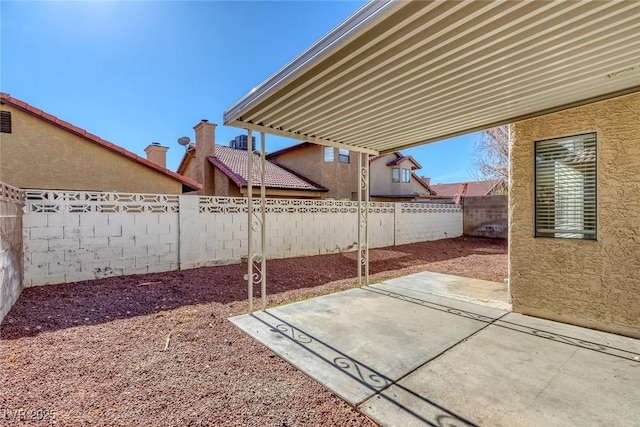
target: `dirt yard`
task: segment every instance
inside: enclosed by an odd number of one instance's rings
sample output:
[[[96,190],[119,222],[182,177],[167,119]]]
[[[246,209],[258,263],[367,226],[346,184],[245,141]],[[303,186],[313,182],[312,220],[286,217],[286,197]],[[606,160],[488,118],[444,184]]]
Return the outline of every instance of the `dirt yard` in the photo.
[[[165,273],[120,277],[26,289],[0,327],[0,425],[34,425],[185,426],[232,425],[279,426],[369,426],[374,424],[340,399],[235,328],[226,318],[247,312],[245,263]],[[506,242],[487,239],[458,238],[372,250],[369,255],[372,282],[425,270],[503,282],[507,274]],[[353,287],[356,281],[355,253],[268,261],[268,303],[276,305]]]

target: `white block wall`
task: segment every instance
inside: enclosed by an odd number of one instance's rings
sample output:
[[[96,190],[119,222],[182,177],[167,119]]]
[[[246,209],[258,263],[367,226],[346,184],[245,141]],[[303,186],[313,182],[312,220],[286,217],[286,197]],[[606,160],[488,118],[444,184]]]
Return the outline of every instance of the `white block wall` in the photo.
[[[186,269],[206,266],[227,264],[240,261],[242,257],[247,255],[247,213],[219,212],[215,213],[207,212],[200,213],[200,198],[196,196],[180,196],[180,233],[179,237],[180,245],[180,269]]]
[[[463,211],[459,206],[453,205],[431,205],[403,203],[396,204],[395,223],[395,244],[398,245],[457,237],[463,235]]]
[[[31,286],[87,280],[117,275],[124,275],[174,270],[178,268],[178,213],[65,213],[32,213],[24,216],[23,223],[24,259],[24,286]]]
[[[248,254],[247,234],[248,224],[245,199],[190,196],[133,195],[113,193],[70,193],[27,190],[27,212],[23,218],[24,270],[24,287],[93,279],[110,276],[158,272],[238,262]],[[284,200],[268,200],[266,227],[267,258],[282,258],[351,251],[356,249],[358,228],[357,204],[349,202]],[[462,235],[462,210],[456,206],[395,203],[372,203],[369,215],[369,247],[374,248],[458,236]],[[254,233],[254,245],[259,246],[260,234]]]
[[[20,295],[22,287],[22,192],[18,189],[0,182],[0,323],[2,321]]]

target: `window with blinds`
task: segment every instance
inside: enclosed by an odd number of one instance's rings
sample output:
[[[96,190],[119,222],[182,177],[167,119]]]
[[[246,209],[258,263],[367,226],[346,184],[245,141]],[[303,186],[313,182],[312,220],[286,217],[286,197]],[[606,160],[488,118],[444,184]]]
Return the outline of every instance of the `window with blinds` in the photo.
[[[334,162],[335,155],[334,148],[335,147],[324,147],[324,162]]]
[[[12,133],[12,129],[11,112],[7,111],[0,111],[0,132],[3,133]]]
[[[597,212],[596,205],[596,133],[535,142],[535,237],[546,237],[588,239],[596,239]]]

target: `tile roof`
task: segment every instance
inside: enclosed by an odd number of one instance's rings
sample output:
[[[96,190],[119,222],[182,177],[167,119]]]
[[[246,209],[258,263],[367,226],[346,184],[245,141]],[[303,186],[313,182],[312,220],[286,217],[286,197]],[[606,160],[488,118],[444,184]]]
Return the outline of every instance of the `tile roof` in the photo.
[[[387,163],[387,166],[392,166],[397,165],[407,160],[411,162],[415,164],[413,169],[420,169],[423,167],[411,156],[405,156],[398,152],[393,153],[397,156],[398,156],[396,159],[392,160]]]
[[[431,188],[430,184],[424,179],[420,177],[414,172],[412,171],[411,173],[412,177],[428,191],[429,195],[436,195],[435,191]]]
[[[475,181],[469,181],[467,189],[466,196],[470,197],[475,196],[483,196],[489,193],[503,181],[499,179],[493,179],[495,180]],[[436,195],[440,196],[453,198],[460,190],[461,186],[465,182],[456,182],[458,183],[434,184],[430,184],[431,189],[436,192]]]
[[[66,131],[81,137],[102,147],[143,165],[195,189],[202,189],[202,184],[167,169],[119,146],[90,133],[83,129],[73,125],[39,109],[30,105],[25,102],[15,98],[8,94],[0,92],[0,103],[10,105],[17,109],[32,115],[45,121]]]
[[[215,147],[215,155],[209,157],[209,161],[226,175],[240,187],[247,186],[248,175],[247,172],[247,157],[248,151],[217,145]],[[284,189],[308,191],[329,191],[326,188],[280,165],[274,163],[267,160],[265,178],[266,187],[276,189]],[[253,168],[254,175],[253,182],[254,187],[260,185],[260,173],[261,169],[260,154],[253,152],[254,159]]]

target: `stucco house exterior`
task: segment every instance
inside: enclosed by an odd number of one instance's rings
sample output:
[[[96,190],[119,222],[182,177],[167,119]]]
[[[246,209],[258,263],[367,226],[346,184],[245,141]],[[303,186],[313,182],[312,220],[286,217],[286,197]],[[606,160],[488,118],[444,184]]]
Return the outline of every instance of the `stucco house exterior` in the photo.
[[[146,149],[148,160],[118,146],[7,94],[0,92],[0,111],[2,128],[0,134],[0,180],[15,187],[45,189],[163,194],[179,194],[201,188],[200,184],[165,168],[166,147],[151,143]]]
[[[427,181],[417,175],[414,171],[423,168],[412,156],[406,156],[399,152],[394,152],[384,155],[370,157],[370,182],[369,186],[370,196],[372,201],[411,201],[435,194],[429,185]]]
[[[514,311],[636,337],[640,336],[640,92],[631,94],[511,124],[509,204],[509,267],[510,291]],[[553,167],[553,173],[544,173],[549,161]],[[545,159],[545,152],[558,154],[550,160]],[[563,151],[547,148],[552,143]],[[551,202],[552,210],[546,208]]]
[[[349,150],[332,147],[326,147],[308,142],[302,142],[267,154],[267,159],[277,164],[306,177],[320,184],[328,190],[322,197],[326,199],[342,199],[353,200],[357,198],[358,173],[356,161]]]
[[[358,178],[357,162],[350,150],[346,149],[320,145],[309,142],[302,142],[268,154],[267,158],[273,162],[283,166],[320,184],[328,190],[322,198],[357,200]],[[422,167],[412,156],[405,156],[399,152],[393,152],[386,155],[369,157],[370,166],[369,183],[370,197],[372,201],[411,201],[433,194],[427,181],[417,176],[414,171]]]
[[[247,165],[248,155],[254,156],[253,162],[254,178],[253,193],[260,193],[259,183],[261,167],[260,154],[247,149],[222,146],[215,143],[215,124],[203,120],[194,127],[196,142],[186,147],[186,151],[177,169],[177,173],[202,184],[202,188],[193,193],[212,196],[243,197],[247,195],[248,181]],[[317,199],[321,198],[328,190],[319,184],[295,172],[273,162],[267,160],[265,170],[266,193],[267,197]]]

